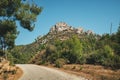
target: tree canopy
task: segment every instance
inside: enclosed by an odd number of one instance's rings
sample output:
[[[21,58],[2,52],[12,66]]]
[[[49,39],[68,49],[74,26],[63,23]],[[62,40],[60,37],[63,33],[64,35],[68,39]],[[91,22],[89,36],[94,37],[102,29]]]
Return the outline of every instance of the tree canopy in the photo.
[[[19,32],[17,30],[17,23],[18,21],[21,26],[22,27],[30,31],[32,31],[33,30],[35,26],[34,22],[36,21],[37,16],[41,13],[42,9],[43,8],[38,6],[34,3],[32,3],[26,0],[0,0],[0,48],[1,52],[6,49],[10,49],[14,47],[15,39],[16,39]]]

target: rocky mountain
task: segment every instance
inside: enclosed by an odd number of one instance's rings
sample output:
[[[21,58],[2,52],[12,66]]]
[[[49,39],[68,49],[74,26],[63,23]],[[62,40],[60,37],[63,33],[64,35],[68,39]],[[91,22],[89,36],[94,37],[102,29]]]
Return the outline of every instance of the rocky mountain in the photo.
[[[38,36],[33,43],[26,45],[17,46],[12,50],[11,51],[9,55],[9,53],[7,54],[10,61],[12,62],[12,61],[17,64],[20,63],[26,63],[42,65],[52,65],[58,67],[64,67],[65,64],[71,65],[69,64],[75,64],[79,65],[80,64],[79,68],[74,66],[75,67],[71,67],[71,69],[76,71],[77,70],[81,71],[84,70],[83,67],[81,67],[82,64],[86,64],[99,65],[105,66],[105,70],[107,67],[115,70],[120,69],[120,61],[119,50],[120,46],[117,40],[119,40],[119,33],[111,35],[107,34],[101,36],[96,34],[91,30],[85,30],[85,29],[81,27],[76,27],[78,28],[69,25],[64,22],[59,22],[52,26],[50,30],[46,35],[42,36]],[[115,78],[114,80],[119,80],[120,78],[119,78],[115,76]],[[106,80],[106,77],[105,76],[102,76],[100,80],[104,79],[102,78],[104,77]],[[113,80],[113,77],[112,75],[112,78],[107,79],[108,80]],[[93,69],[91,69],[92,71],[92,77],[93,75]],[[67,69],[66,67],[65,69]],[[104,73],[106,74],[106,72]]]
[[[57,40],[63,41],[67,40],[71,38],[75,35],[79,37],[80,39],[84,39],[85,37],[85,36],[89,35],[87,36],[91,35],[95,35],[92,30],[89,30],[85,31],[84,28],[80,27],[76,28],[67,24],[68,23],[63,22],[59,22],[57,23],[51,27],[49,31],[46,35],[42,36],[38,36],[33,43],[26,45],[17,46],[13,49],[11,53],[13,54],[16,59],[16,62],[14,63],[21,63],[21,59],[22,59],[23,62],[22,63],[25,63],[29,62],[30,59],[34,57],[32,56],[38,55],[36,54],[40,55],[42,54],[39,54],[41,50],[45,48],[47,44],[49,44],[53,43]],[[16,55],[17,52],[19,55]]]
[[[78,34],[84,34],[85,33],[89,35],[90,34],[94,34],[92,30],[84,31],[85,30],[81,27],[76,28],[72,26],[69,26],[67,23],[63,22],[59,22],[57,23],[53,26],[51,28],[49,32],[52,33],[56,33],[68,31],[66,32],[74,32]]]
[[[42,54],[44,54],[42,53],[46,51],[44,50],[45,51],[41,51],[41,48],[43,48],[48,44],[54,43],[56,40],[64,41],[70,38],[74,35],[84,36],[83,35],[87,33],[85,32],[84,32],[83,28],[79,27],[81,28],[75,28],[71,26],[70,26],[64,22],[59,22],[57,23],[51,27],[48,33],[49,34],[47,34],[43,36],[38,36],[35,41],[35,43],[34,41],[31,45],[33,46],[34,44],[34,48],[35,47],[39,50],[35,52],[37,52],[37,54],[35,54],[35,56],[28,62],[32,63],[30,62],[38,64],[35,62],[41,61],[39,60],[41,55]],[[91,34],[93,34],[92,32]]]
[[[60,23],[56,23],[52,28],[51,26],[50,33],[65,31],[69,31],[73,30],[73,28],[64,22],[58,22]]]
[[[95,33],[91,30],[89,30],[85,31],[84,28],[80,27],[76,28],[67,24],[68,23],[63,22],[59,22],[57,23],[51,27],[48,33],[49,34],[47,34],[43,36],[39,36],[37,37],[35,42],[39,43],[40,44],[44,44],[51,41],[56,40],[54,39],[64,40],[68,39],[74,35],[76,35],[80,37],[78,38],[82,38],[82,36],[89,35],[95,35]]]

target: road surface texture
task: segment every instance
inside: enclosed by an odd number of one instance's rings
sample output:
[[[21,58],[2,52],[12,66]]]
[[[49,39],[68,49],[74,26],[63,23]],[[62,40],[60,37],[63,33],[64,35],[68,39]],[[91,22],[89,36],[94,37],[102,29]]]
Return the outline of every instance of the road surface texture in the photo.
[[[17,64],[17,66],[21,68],[23,70],[23,74],[21,78],[18,80],[88,80],[82,77],[71,74],[66,73],[59,70],[57,70],[55,69],[42,66],[40,66],[32,64]]]

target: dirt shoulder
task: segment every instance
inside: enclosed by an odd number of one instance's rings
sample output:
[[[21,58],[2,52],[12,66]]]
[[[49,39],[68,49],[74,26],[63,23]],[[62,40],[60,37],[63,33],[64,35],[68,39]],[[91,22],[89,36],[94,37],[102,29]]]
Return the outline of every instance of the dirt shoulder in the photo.
[[[86,64],[82,65],[74,64],[68,64],[70,65],[65,65],[61,68],[57,68],[55,69],[59,69],[65,72],[73,74],[84,77],[90,80],[120,80],[120,75],[119,77],[120,73],[120,70],[113,70],[109,68],[106,68],[102,66],[96,65],[90,65]],[[56,68],[50,65],[47,67]]]
[[[120,73],[120,70],[113,70],[108,68],[102,67],[104,66],[94,65],[90,65],[84,64],[86,65],[79,65],[74,64],[70,65],[64,65],[63,68],[60,69],[62,69],[70,73],[71,73],[82,76],[88,79],[97,80],[120,80],[120,75],[119,77]]]

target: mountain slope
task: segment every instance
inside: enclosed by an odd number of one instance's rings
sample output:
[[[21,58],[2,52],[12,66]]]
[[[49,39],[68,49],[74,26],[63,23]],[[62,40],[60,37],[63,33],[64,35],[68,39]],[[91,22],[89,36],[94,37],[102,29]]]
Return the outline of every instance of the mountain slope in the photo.
[[[120,57],[116,54],[114,50],[115,50],[115,42],[112,42],[112,39],[111,39],[113,35],[105,35],[101,36],[94,33],[90,30],[86,31],[82,28],[77,28],[70,26],[67,24],[63,22],[60,22],[51,27],[50,31],[46,35],[37,37],[33,43],[23,46],[18,46],[11,51],[12,54],[12,58],[15,63],[26,63],[45,64],[55,64],[55,66],[60,67],[64,64],[75,64],[73,63],[82,64],[97,64],[109,67],[115,68],[119,68]]]
[[[52,46],[57,48],[57,46],[54,46],[58,43],[59,45],[59,41],[61,43],[70,39],[74,37],[75,37],[81,40],[81,42],[85,40],[87,41],[94,39],[95,39],[95,40],[100,38],[101,37],[95,34],[90,30],[86,31],[83,30],[83,28],[75,28],[66,24],[67,23],[60,22],[62,23],[58,23],[56,24],[52,27],[51,28],[48,34],[42,37],[38,37],[34,43],[35,44],[39,44],[43,46],[44,46],[46,52],[43,53],[45,53],[45,54],[41,56],[41,52],[38,52],[37,56],[33,56],[35,57],[30,60],[31,63],[35,63],[39,64],[44,63],[48,60],[46,60],[47,58],[46,53],[47,53],[47,49],[50,47],[52,47]]]
[[[38,36],[33,43],[27,45],[23,45],[17,46],[12,50],[11,51],[12,54],[15,59],[13,61],[16,63],[21,63],[21,60],[23,61],[22,63],[28,63],[30,59],[34,57],[34,55],[38,54],[41,50],[45,48],[47,44],[55,43],[53,42],[56,40],[58,40],[63,41],[68,39],[75,35],[78,36],[80,37],[78,38],[84,38],[85,35],[95,34],[90,30],[86,31],[84,31],[84,29],[80,27],[81,28],[75,28],[71,26],[70,26],[64,22],[61,22],[57,23],[53,26],[51,28],[49,32],[47,32],[49,33],[43,36]]]

